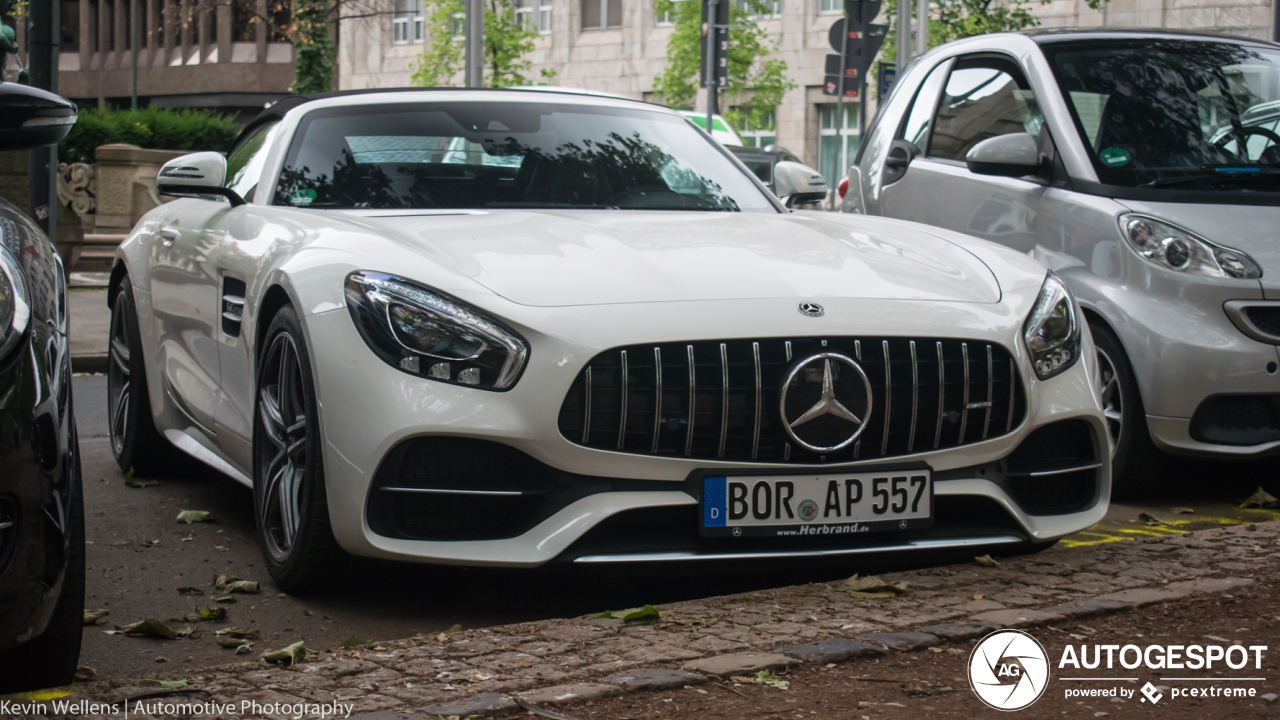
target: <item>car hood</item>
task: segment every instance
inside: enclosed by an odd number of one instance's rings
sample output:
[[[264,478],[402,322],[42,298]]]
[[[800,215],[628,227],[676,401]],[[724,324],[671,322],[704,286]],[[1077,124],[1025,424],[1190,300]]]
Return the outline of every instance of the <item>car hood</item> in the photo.
[[[409,244],[428,258],[468,277],[509,301],[532,306],[565,306],[677,301],[778,298],[864,298],[994,303],[1000,300],[1000,286],[989,268],[968,250],[919,228],[869,218],[826,213],[759,214],[683,212],[499,210],[432,213],[353,212],[373,231]]]
[[[1194,204],[1143,202],[1123,200],[1123,204],[1132,210],[1174,223],[1191,231],[1212,242],[1245,252],[1262,267],[1264,280],[1280,276],[1280,244],[1276,239],[1276,228],[1280,226],[1280,207],[1219,204]]]

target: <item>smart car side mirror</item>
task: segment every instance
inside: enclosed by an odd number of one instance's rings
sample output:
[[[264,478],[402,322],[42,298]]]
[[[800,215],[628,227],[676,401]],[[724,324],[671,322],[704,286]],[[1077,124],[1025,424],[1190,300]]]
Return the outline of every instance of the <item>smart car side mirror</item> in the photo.
[[[25,150],[55,145],[69,133],[77,119],[77,105],[55,94],[36,88],[12,82],[0,82],[0,151]]]
[[[823,201],[827,197],[828,189],[824,178],[815,170],[799,163],[783,161],[777,163],[774,169],[774,191],[785,206],[789,208],[796,205]]]
[[[219,196],[227,198],[233,208],[247,203],[235,191],[224,187],[227,166],[226,159],[222,154],[215,152],[199,152],[178,157],[164,164],[157,175],[157,188],[160,194],[182,197],[198,197]]]
[[[969,171],[977,174],[998,176],[1019,177],[1035,174],[1039,171],[1043,162],[1035,139],[1029,133],[1011,133],[989,138],[974,145],[966,155],[966,163]]]

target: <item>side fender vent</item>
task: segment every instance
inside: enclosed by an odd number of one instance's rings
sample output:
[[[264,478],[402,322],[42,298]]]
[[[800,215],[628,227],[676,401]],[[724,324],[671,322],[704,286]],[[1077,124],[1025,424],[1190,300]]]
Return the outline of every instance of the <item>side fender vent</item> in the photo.
[[[229,277],[224,277],[221,301],[221,324],[224,335],[233,338],[240,336],[245,299],[246,285],[244,281]]]

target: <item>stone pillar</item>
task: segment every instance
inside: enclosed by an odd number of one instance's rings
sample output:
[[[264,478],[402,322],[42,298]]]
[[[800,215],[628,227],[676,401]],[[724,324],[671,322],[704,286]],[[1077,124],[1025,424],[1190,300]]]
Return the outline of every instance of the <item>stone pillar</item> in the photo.
[[[197,28],[197,40],[200,64],[206,63],[216,39],[213,35],[211,26],[214,13],[213,9],[207,0],[196,0]]]
[[[146,60],[145,67],[152,67],[156,65],[157,56],[163,57],[161,49],[163,45],[163,27],[161,23],[160,5],[163,0],[145,0],[146,4],[145,44],[146,52],[144,56]]]
[[[114,47],[115,67],[122,68],[131,68],[131,54],[129,50],[130,31],[129,24],[129,0],[114,0],[112,16],[115,40]]]
[[[111,43],[111,9],[108,0],[98,0],[97,33],[98,42],[97,63],[97,91],[99,108],[105,108],[105,98],[103,90],[105,72],[111,55],[110,51]]]
[[[180,64],[185,64],[191,56],[191,49],[193,42],[192,32],[194,21],[194,15],[191,0],[180,0],[180,16],[179,20],[180,44]]]
[[[93,23],[92,0],[79,0],[79,36],[80,40],[79,51],[81,72],[86,72],[91,70],[95,46],[96,28]]]
[[[154,0],[164,5],[163,20],[163,50],[160,60],[155,64],[158,68],[166,66],[172,61],[175,51],[175,39],[179,25],[177,0]]]
[[[230,63],[232,59],[233,10],[229,1],[218,4],[216,11],[217,15],[217,31],[216,42],[218,50],[218,63]]]
[[[267,55],[267,43],[269,39],[270,28],[268,24],[267,5],[267,0],[257,0],[256,5],[256,11],[259,18],[256,28],[256,54],[258,63],[265,63]]]

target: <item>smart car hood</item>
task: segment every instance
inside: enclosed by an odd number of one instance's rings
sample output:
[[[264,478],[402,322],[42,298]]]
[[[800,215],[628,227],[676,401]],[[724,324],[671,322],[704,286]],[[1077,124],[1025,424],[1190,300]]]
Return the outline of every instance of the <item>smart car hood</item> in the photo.
[[[441,214],[361,213],[362,219],[388,235],[412,244],[431,259],[452,268],[511,301],[532,306],[563,306],[676,301],[776,298],[810,299],[827,297],[996,303],[1001,291],[992,271],[970,252],[925,230],[874,219],[823,213],[765,214],[681,212],[500,210]]]

